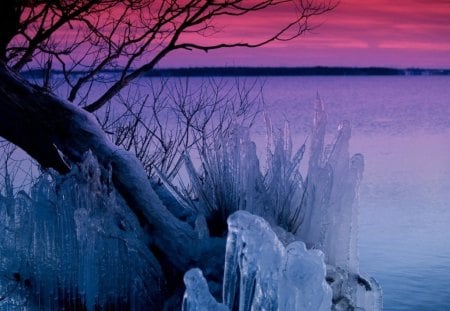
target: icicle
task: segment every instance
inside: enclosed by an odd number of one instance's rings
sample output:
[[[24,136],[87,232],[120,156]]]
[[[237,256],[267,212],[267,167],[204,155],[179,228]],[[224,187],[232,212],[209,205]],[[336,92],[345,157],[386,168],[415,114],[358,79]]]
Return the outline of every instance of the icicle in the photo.
[[[234,303],[235,292],[227,292],[236,288],[236,272],[239,268],[240,283],[239,288],[239,310],[245,311],[250,310],[251,306],[255,310],[276,310],[278,305],[278,270],[281,265],[281,261],[283,256],[284,248],[271,229],[269,224],[261,218],[244,211],[239,211],[229,217],[228,221],[229,231],[227,242],[226,257],[224,277],[224,302],[231,309]]]
[[[322,253],[318,251],[307,251],[303,242],[294,242],[285,249],[267,222],[261,218],[250,214],[244,211],[239,211],[230,216],[228,221],[229,231],[227,242],[225,261],[223,296],[224,303],[231,309],[235,304],[235,299],[239,288],[239,310],[284,310],[288,311],[301,310],[329,310],[331,305],[331,291],[325,281],[325,266]]]
[[[14,221],[8,225],[12,234],[0,247],[0,269],[15,280],[6,284],[7,289],[13,285],[16,289],[3,301],[1,308],[16,310],[31,309],[60,310],[64,308],[93,310],[106,307],[140,309],[159,305],[156,292],[160,293],[158,281],[162,277],[162,272],[157,261],[149,251],[137,219],[128,210],[124,203],[111,186],[109,172],[101,168],[91,154],[87,154],[81,164],[73,167],[71,172],[63,177],[50,173],[42,175],[34,185],[30,197],[18,194],[14,199]],[[0,297],[5,286],[0,277]],[[0,227],[6,222],[1,216]]]

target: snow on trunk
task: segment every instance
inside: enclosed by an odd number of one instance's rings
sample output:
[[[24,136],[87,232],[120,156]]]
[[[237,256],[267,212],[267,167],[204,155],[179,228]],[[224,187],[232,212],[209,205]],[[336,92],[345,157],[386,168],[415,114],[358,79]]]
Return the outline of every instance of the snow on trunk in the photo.
[[[4,66],[0,66],[0,135],[23,149],[45,167],[53,167],[61,173],[66,173],[70,170],[68,162],[78,163],[86,152],[91,151],[101,164],[106,167],[111,167],[112,180],[116,189],[125,200],[128,206],[139,219],[142,225],[151,228],[153,243],[171,264],[182,271],[194,262],[201,260],[201,254],[209,245],[209,241],[202,241],[191,226],[175,217],[162,203],[152,188],[142,164],[138,161],[134,155],[112,144],[93,115],[78,107],[61,99],[46,91],[30,85],[26,80]]]

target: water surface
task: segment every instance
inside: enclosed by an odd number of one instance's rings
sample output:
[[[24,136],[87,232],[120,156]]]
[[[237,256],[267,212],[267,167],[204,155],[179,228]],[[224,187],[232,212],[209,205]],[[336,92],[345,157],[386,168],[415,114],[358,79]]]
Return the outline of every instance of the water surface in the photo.
[[[324,101],[329,117],[330,137],[341,119],[348,119],[353,125],[351,151],[364,153],[366,165],[363,182],[360,189],[359,242],[360,266],[362,271],[376,278],[383,288],[385,310],[450,310],[450,174],[450,77],[428,76],[410,76],[406,77],[288,77],[267,78],[265,82],[265,93],[266,109],[279,120],[289,119],[298,143],[303,141],[311,124],[312,104],[317,92]]]
[[[360,267],[363,272],[376,278],[383,288],[385,310],[450,310],[450,184],[450,76],[384,76],[358,77],[272,77],[258,78],[264,85],[264,108],[278,126],[282,127],[284,119],[290,122],[295,144],[299,146],[309,135],[312,122],[313,103],[318,93],[324,102],[329,118],[329,140],[331,140],[340,120],[349,120],[353,127],[351,153],[361,152],[365,158],[365,172],[360,191],[359,240]],[[264,146],[262,141],[266,131],[263,120],[259,120],[253,128],[255,138],[262,143],[259,147],[262,155]],[[190,83],[200,83],[201,79],[191,79]],[[235,78],[223,78],[232,82]],[[144,77],[141,82],[150,80]]]

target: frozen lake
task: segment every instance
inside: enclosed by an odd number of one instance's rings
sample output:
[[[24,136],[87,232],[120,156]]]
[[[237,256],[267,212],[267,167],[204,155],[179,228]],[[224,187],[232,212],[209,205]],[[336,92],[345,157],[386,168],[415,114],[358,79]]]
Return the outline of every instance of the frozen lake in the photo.
[[[385,310],[450,310],[450,227],[450,77],[426,76],[408,77],[288,77],[266,78],[265,83],[265,100],[271,116],[279,120],[288,119],[298,142],[303,142],[311,123],[312,103],[318,91],[329,114],[329,128],[331,134],[341,119],[348,119],[353,127],[351,146],[352,153],[361,152],[365,158],[364,179],[360,190],[359,241],[360,270],[376,278],[383,289]]]

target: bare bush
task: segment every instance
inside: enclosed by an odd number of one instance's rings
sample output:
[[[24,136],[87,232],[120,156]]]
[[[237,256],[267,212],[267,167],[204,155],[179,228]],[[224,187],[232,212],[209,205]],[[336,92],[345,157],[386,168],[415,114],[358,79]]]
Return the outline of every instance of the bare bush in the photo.
[[[166,176],[170,180],[177,174],[182,163],[182,154],[186,152],[198,154],[197,148],[209,148],[214,141],[229,133],[232,126],[240,125],[247,127],[251,127],[260,109],[262,102],[262,84],[257,80],[250,81],[236,79],[232,81],[224,79],[205,78],[192,80],[187,77],[177,79],[145,79],[140,86],[131,89],[126,95],[118,97],[118,106],[108,108],[99,114],[104,130],[112,135],[114,143],[134,153],[141,162],[149,175],[154,175],[155,169]]]
[[[21,149],[5,140],[0,140],[0,195],[4,198],[12,197],[13,194],[21,190],[28,189],[35,179],[39,172],[39,169],[37,163],[24,153]]]

